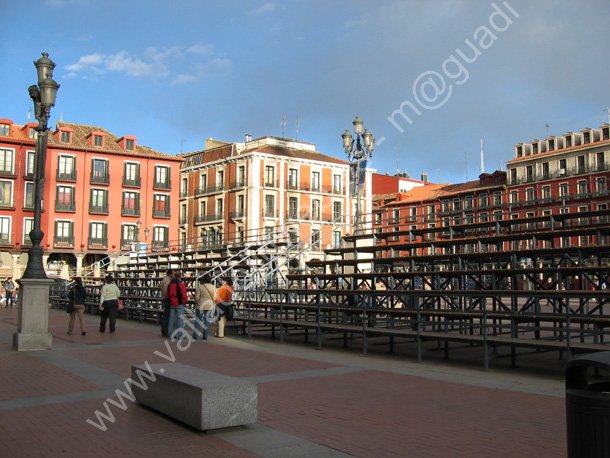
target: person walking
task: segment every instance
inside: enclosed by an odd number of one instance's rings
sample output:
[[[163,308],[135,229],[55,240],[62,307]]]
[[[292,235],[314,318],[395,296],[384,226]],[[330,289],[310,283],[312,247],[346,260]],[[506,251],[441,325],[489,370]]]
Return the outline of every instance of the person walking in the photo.
[[[193,339],[197,340],[199,336],[200,325],[202,318],[204,319],[203,332],[203,339],[206,340],[208,336],[211,316],[213,312],[217,294],[216,289],[211,280],[210,275],[204,274],[202,277],[196,292],[195,298],[196,304],[196,313],[195,328],[193,334]]]
[[[223,283],[217,294],[216,302],[222,313],[218,321],[216,337],[220,338],[224,338],[224,329],[227,319],[227,312],[229,308],[233,305],[232,299],[233,293],[233,282],[231,278],[227,278]]]
[[[163,337],[169,337],[168,328],[169,324],[170,312],[170,303],[168,295],[168,288],[171,281],[174,278],[173,269],[169,268],[171,269],[167,269],[166,276],[161,280],[160,290],[163,309],[163,313],[161,321],[161,332]]]
[[[110,334],[115,333],[116,318],[119,305],[120,291],[112,275],[108,274],[105,278],[105,284],[102,288],[100,296],[100,304],[99,309],[102,311],[99,331],[104,334],[107,320],[109,320]]]
[[[4,282],[5,298],[5,307],[6,309],[9,305],[9,301],[11,309],[13,307],[14,299],[15,284],[12,280],[12,277],[8,277],[8,279]]]
[[[175,338],[175,334],[178,334],[178,338],[182,338],[184,321],[185,306],[187,302],[187,293],[185,285],[181,280],[181,272],[177,269],[174,273],[174,277],[171,281],[168,288],[168,296],[170,303],[170,314],[168,328],[169,337],[173,340]],[[176,318],[177,320],[177,327],[176,324]]]
[[[68,294],[68,299],[74,303],[74,306],[70,315],[69,326],[67,334],[72,336],[75,322],[75,317],[78,313],[79,322],[82,336],[86,336],[86,326],[84,317],[86,292],[81,277],[73,277],[74,285],[70,290]]]

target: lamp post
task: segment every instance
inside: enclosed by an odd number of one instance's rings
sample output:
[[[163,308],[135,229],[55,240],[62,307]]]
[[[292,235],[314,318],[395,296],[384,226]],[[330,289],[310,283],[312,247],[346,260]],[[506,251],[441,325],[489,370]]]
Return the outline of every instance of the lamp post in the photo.
[[[356,209],[354,221],[354,233],[358,234],[362,229],[361,188],[361,168],[366,168],[366,163],[371,160],[375,144],[375,139],[371,133],[366,128],[363,133],[363,121],[358,117],[353,121],[354,131],[356,135],[356,144],[354,149],[354,139],[351,133],[347,130],[342,134],[343,144],[347,158],[351,162],[356,164]]]
[[[47,278],[43,264],[43,250],[40,244],[44,235],[41,229],[41,214],[44,189],[46,159],[48,136],[48,122],[50,115],[50,109],[55,105],[56,97],[59,86],[52,78],[55,63],[48,58],[48,53],[42,53],[42,57],[34,63],[37,69],[38,77],[38,85],[33,85],[28,88],[29,93],[34,103],[35,109],[35,117],[39,123],[35,129],[38,133],[36,148],[34,169],[35,173],[34,192],[34,215],[33,228],[30,234],[32,245],[28,252],[28,262],[22,278]]]
[[[49,295],[49,288],[53,281],[47,277],[43,263],[43,249],[41,245],[44,234],[41,229],[41,215],[44,192],[45,171],[48,136],[48,122],[50,115],[50,109],[54,106],[59,85],[52,79],[52,75],[55,63],[48,58],[48,53],[42,53],[42,57],[35,62],[38,76],[38,85],[33,85],[27,88],[35,106],[35,116],[39,123],[36,129],[38,136],[36,144],[34,171],[35,176],[34,187],[34,215],[33,228],[29,234],[32,244],[28,252],[28,260],[25,272],[18,282],[20,286],[17,332],[13,333],[13,348],[19,351],[51,349],[52,345],[52,336],[48,331]]]

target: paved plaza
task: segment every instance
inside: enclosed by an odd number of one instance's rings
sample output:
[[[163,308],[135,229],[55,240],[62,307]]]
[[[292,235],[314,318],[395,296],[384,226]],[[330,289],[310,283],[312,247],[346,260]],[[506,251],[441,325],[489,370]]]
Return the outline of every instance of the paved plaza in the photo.
[[[497,367],[485,372],[475,358],[470,363],[465,352],[463,364],[445,361],[429,352],[420,363],[407,351],[388,356],[386,346],[361,357],[356,343],[345,349],[338,343],[327,345],[321,350],[297,337],[281,343],[264,336],[251,338],[234,332],[221,339],[212,337],[181,347],[161,337],[159,327],[150,322],[118,320],[115,334],[98,333],[99,316],[87,316],[88,334],[82,337],[77,321],[74,335],[67,336],[68,314],[59,310],[50,310],[49,330],[53,335],[52,351],[18,352],[12,349],[12,334],[16,331],[17,309],[0,309],[0,317],[0,455],[15,457],[138,457],[202,456],[209,457],[519,457],[562,457],[567,456],[563,369],[564,361],[545,353],[544,367],[532,360],[533,369]],[[204,433],[181,424],[146,407],[117,396],[116,390],[124,390],[133,365],[166,363],[170,353],[180,363],[258,383],[258,423],[247,427]]]

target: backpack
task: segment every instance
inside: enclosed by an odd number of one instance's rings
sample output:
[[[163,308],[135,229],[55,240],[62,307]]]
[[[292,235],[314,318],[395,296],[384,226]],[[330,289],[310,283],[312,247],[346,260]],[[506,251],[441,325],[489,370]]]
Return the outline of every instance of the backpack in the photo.
[[[173,278],[170,283],[170,287],[172,283],[173,284],[176,284],[176,293],[178,300],[178,305],[182,305],[183,303],[183,298],[182,291],[179,284],[182,283],[180,279],[174,278]],[[168,289],[169,291],[169,286]]]

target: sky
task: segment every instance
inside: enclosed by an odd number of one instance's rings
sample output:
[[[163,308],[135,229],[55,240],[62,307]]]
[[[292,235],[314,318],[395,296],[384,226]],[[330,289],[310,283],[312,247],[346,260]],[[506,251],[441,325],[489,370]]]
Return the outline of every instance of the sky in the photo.
[[[1,74],[0,117],[26,124],[32,106],[27,88],[38,81],[33,63],[45,51],[57,65],[52,78],[61,84],[49,126],[60,120],[101,127],[118,136],[134,135],[138,143],[171,155],[203,150],[206,137],[233,143],[268,135],[314,143],[321,154],[346,159],[341,136],[358,115],[377,141],[369,166],[379,173],[406,172],[415,180],[425,172],[432,183],[458,183],[476,179],[482,171],[506,170],[505,163],[514,157],[514,144],[602,125],[609,121],[610,93],[610,61],[608,57],[610,4],[607,0],[384,0],[219,1],[197,0],[0,0],[3,11],[0,21],[5,39],[2,53],[4,70]],[[481,139],[485,158],[481,161]]]

